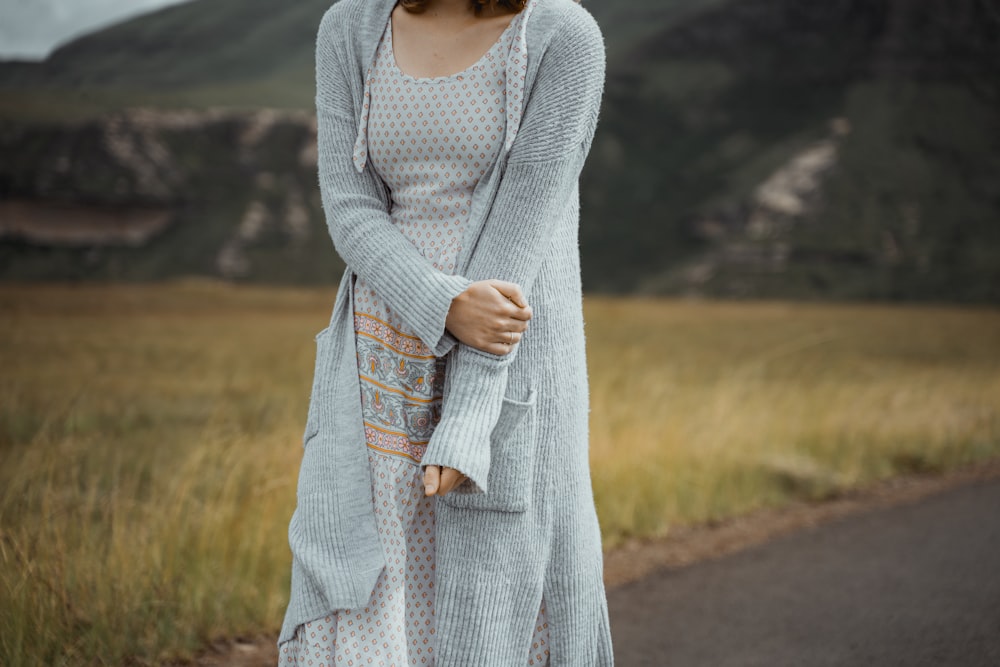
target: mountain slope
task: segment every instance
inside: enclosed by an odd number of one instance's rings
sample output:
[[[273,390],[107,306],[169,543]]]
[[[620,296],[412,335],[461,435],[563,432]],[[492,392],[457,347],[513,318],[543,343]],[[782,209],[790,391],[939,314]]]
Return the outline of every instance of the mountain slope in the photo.
[[[115,101],[136,97],[188,106],[224,105],[232,100],[233,91],[245,90],[238,104],[250,106],[310,107],[312,100],[314,39],[320,16],[330,3],[326,0],[306,0],[278,5],[267,0],[197,0],[147,14],[77,39],[54,51],[42,64],[0,65],[0,87],[47,91],[86,92],[89,98],[115,106]]]
[[[609,75],[608,99],[595,149],[596,163],[585,173],[583,247],[595,250],[587,265],[595,288],[702,293],[735,296],[846,296],[860,298],[1000,299],[1000,242],[995,231],[1000,209],[1000,143],[998,18],[979,0],[940,5],[884,0],[788,1],[744,0],[727,2],[665,28],[636,43]],[[755,190],[801,151],[828,136],[835,121],[852,130],[839,143],[837,161],[820,182],[811,207],[782,221],[770,238],[756,238],[749,230]],[[677,271],[694,263],[706,269],[694,280]],[[720,233],[705,234],[705,219],[724,220]]]

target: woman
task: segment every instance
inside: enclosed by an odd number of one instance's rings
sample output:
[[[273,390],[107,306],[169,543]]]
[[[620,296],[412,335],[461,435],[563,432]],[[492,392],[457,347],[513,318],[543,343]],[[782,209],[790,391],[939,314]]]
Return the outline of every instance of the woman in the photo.
[[[579,176],[596,127],[604,81],[603,35],[589,13],[569,0],[342,0],[328,10],[320,23],[316,50],[319,177],[324,209],[334,246],[347,264],[329,326],[316,335],[317,354],[295,510],[288,530],[293,559],[290,600],[278,644],[281,664],[491,665],[613,665],[600,536],[589,476],[587,420],[589,411],[578,243]]]

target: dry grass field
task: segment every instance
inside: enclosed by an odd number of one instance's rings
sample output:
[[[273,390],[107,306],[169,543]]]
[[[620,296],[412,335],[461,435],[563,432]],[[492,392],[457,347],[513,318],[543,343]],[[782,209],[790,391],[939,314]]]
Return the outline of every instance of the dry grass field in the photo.
[[[148,286],[0,286],[0,665],[148,664],[186,657],[213,637],[276,631],[286,600],[290,557],[285,533],[292,510],[314,354],[313,335],[328,324],[335,291],[241,287],[192,281]],[[798,498],[821,498],[901,472],[944,469],[1000,456],[1000,310],[984,308],[759,302],[704,302],[586,297],[585,307],[591,387],[591,458],[593,482],[607,549],[629,537],[662,535],[675,526],[707,521]]]

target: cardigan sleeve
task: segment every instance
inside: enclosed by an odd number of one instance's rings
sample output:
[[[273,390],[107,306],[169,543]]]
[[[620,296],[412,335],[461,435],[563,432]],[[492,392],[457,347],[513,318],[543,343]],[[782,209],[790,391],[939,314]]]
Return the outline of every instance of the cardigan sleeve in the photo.
[[[590,14],[581,10],[554,36],[544,54],[493,205],[464,275],[473,280],[496,278],[520,284],[529,302],[533,285],[556,226],[549,222],[564,214],[578,195],[576,186],[594,134],[603,93],[605,73],[605,53],[602,33]],[[446,364],[446,394],[441,415],[420,464],[453,467],[468,476],[473,493],[486,493],[490,461],[490,437],[499,416],[506,389],[508,369],[518,353],[520,341],[505,355],[495,355],[458,341]]]
[[[355,168],[352,157],[357,128],[347,70],[337,49],[346,47],[335,42],[338,5],[334,5],[323,15],[317,37],[315,54],[318,174],[322,202],[328,229],[336,250],[346,264],[374,288],[438,357],[447,353],[458,341],[444,327],[452,300],[473,282],[462,275],[445,273],[437,269],[391,221],[387,208],[385,186],[369,166],[359,173]]]

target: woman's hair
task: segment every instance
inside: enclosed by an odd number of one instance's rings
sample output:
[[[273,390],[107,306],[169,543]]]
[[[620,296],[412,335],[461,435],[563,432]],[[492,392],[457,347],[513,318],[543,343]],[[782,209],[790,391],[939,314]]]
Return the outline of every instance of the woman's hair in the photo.
[[[468,0],[478,14],[483,9],[489,7],[494,6],[519,12],[525,7],[527,0]],[[425,10],[428,0],[399,0],[404,9],[412,13],[420,13]],[[581,0],[575,0],[577,3]]]

